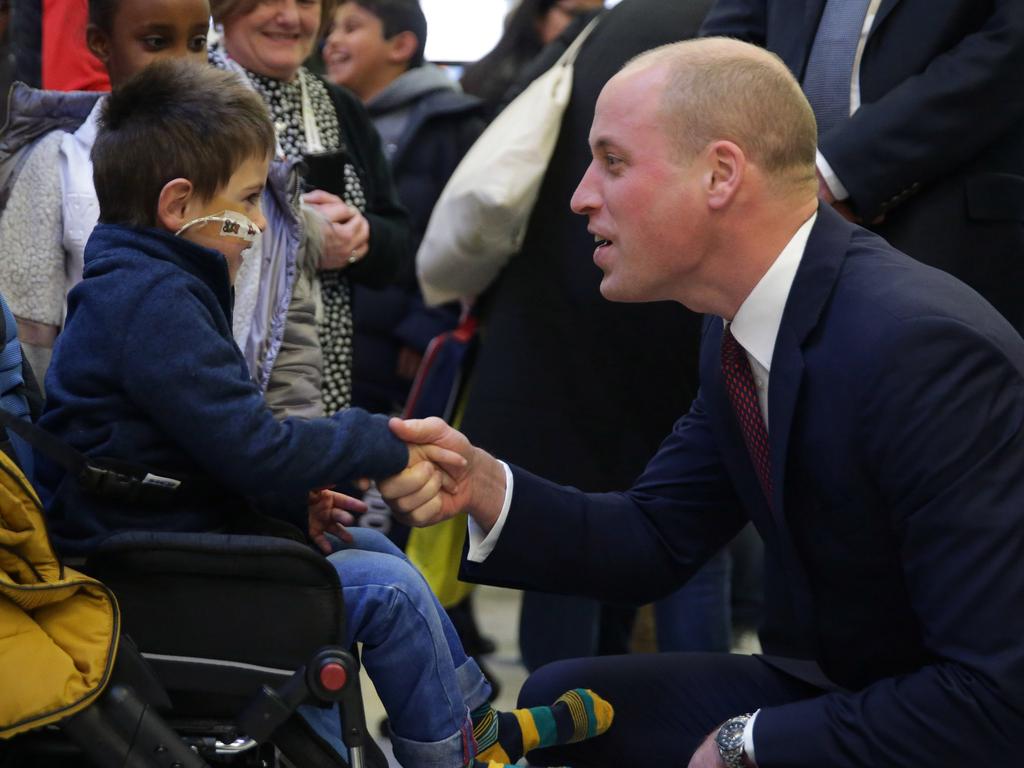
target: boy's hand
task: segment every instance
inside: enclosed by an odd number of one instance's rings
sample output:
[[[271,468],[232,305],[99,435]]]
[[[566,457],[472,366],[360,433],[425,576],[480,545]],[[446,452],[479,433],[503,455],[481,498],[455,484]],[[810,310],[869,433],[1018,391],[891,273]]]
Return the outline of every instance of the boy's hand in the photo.
[[[409,523],[404,516],[404,510],[418,507],[444,492],[453,493],[457,486],[457,476],[465,471],[467,459],[456,450],[438,444],[405,441],[409,456],[406,468],[397,475],[378,481],[378,490],[401,521]],[[400,419],[394,418],[390,422],[393,432],[395,423],[403,423]],[[445,423],[439,419],[435,419],[440,425]]]
[[[328,489],[312,490],[308,495],[308,514],[309,536],[325,555],[331,554],[332,547],[324,534],[331,533],[347,543],[352,543],[353,537],[344,526],[355,523],[355,514],[365,513],[369,507],[359,499]]]

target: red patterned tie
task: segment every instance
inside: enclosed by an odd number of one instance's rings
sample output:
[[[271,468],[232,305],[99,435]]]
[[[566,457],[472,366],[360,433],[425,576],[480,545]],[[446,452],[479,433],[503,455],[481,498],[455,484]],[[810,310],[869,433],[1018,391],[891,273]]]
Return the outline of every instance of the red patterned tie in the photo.
[[[760,408],[753,374],[746,353],[727,327],[723,332],[721,352],[722,367],[726,389],[741,429],[750,457],[767,500],[772,504],[772,484],[768,434]]]

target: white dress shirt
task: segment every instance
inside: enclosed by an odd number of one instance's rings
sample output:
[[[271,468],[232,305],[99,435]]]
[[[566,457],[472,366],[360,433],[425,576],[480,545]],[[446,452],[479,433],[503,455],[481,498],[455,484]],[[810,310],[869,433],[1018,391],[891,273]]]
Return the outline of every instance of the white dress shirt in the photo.
[[[783,313],[795,275],[800,264],[811,229],[816,219],[816,212],[799,228],[738,309],[732,321],[724,324],[730,329],[733,336],[745,351],[752,368],[760,409],[765,422],[766,430],[770,429],[768,414],[768,383],[774,349]]]

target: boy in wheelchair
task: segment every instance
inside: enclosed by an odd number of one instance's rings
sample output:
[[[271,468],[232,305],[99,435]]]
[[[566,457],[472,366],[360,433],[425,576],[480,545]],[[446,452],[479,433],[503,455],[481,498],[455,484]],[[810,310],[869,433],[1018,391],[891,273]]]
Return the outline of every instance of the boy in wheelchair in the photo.
[[[232,74],[184,62],[161,62],[149,67],[108,97],[92,154],[101,218],[86,247],[84,279],[70,294],[65,328],[58,339],[46,380],[47,404],[40,425],[111,471],[109,487],[88,488],[43,457],[37,457],[37,475],[48,509],[52,538],[62,554],[85,555],[109,534],[124,530],[286,532],[285,521],[300,516],[342,580],[349,643],[362,642],[364,663],[390,716],[395,755],[404,766],[502,766],[531,749],[595,736],[611,725],[612,707],[591,691],[571,690],[551,706],[499,714],[488,705],[489,686],[475,662],[465,654],[450,622],[420,575],[385,537],[370,529],[344,530],[362,503],[326,489],[362,478],[385,478],[415,463],[459,459],[404,445],[391,434],[385,418],[353,408],[322,419],[276,421],[265,404],[231,335],[232,283],[246,249],[264,227],[260,200],[275,143],[274,130],[261,99]],[[433,463],[423,467],[444,481]]]

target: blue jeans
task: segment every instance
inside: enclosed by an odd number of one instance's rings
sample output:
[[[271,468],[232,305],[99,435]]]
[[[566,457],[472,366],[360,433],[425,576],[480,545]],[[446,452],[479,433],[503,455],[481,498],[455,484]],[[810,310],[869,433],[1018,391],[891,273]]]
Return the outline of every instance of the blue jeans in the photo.
[[[356,642],[362,643],[362,661],[388,713],[395,755],[405,768],[452,768],[466,764],[474,749],[469,712],[486,703],[491,689],[478,666],[463,650],[457,633],[423,577],[385,535],[368,528],[353,528],[354,543],[350,545],[334,539],[335,552],[327,559],[335,566],[342,584],[347,626],[346,647]],[[336,712],[307,706],[301,712],[321,736],[341,751],[340,727]]]

